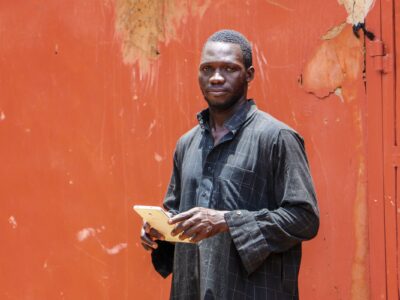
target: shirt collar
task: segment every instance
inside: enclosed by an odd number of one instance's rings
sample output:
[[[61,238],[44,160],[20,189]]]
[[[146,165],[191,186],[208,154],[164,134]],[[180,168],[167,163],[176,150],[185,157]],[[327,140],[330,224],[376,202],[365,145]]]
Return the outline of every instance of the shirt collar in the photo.
[[[238,131],[245,121],[249,119],[257,109],[256,105],[252,99],[243,104],[235,114],[231,116],[232,117],[224,122],[224,127],[230,131],[234,134]],[[209,110],[208,108],[197,114],[197,118],[200,126],[202,130],[210,130],[209,121]]]

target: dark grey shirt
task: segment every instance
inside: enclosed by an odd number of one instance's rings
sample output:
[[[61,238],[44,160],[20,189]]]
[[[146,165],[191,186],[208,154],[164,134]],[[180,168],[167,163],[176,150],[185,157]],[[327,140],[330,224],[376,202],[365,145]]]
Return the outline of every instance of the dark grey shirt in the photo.
[[[199,124],[179,139],[175,152],[173,174],[163,206],[176,214],[197,206],[230,211],[225,216],[230,231],[204,240],[196,244],[178,243],[174,245],[164,242],[152,253],[154,266],[164,277],[173,272],[171,299],[265,299],[269,300],[298,299],[298,275],[301,257],[301,241],[309,239],[316,235],[319,224],[319,217],[315,194],[302,139],[299,135],[286,125],[256,108],[254,102],[250,100],[224,124],[229,131],[215,147],[208,123],[208,109],[198,114]]]

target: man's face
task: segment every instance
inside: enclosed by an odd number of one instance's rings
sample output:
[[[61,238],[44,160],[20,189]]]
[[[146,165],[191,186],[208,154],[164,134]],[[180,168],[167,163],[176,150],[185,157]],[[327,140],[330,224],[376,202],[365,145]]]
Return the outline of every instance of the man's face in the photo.
[[[247,83],[253,79],[254,71],[253,67],[246,69],[244,65],[242,50],[239,45],[230,43],[218,42],[207,42],[203,50],[199,70],[199,84],[204,97],[210,108],[218,110],[225,110],[230,108],[236,104],[239,100],[245,100],[247,95]]]

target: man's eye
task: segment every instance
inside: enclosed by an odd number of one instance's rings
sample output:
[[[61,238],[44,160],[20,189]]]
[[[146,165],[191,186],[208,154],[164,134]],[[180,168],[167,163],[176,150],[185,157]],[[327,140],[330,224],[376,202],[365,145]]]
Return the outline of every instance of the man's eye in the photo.
[[[206,72],[210,71],[211,68],[207,66],[204,66],[202,69],[202,71]]]
[[[236,70],[235,69],[231,67],[227,67],[224,69],[228,72],[232,72]]]

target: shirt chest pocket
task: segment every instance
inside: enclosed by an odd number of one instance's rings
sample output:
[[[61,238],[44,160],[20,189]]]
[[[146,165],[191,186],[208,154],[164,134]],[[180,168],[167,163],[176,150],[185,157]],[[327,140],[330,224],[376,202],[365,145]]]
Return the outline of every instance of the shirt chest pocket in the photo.
[[[227,164],[222,167],[219,176],[222,179],[236,184],[240,187],[246,187],[251,188],[253,185],[255,177],[255,173],[253,171],[245,169],[240,167]]]

